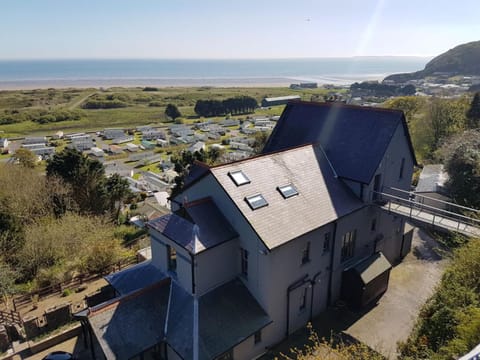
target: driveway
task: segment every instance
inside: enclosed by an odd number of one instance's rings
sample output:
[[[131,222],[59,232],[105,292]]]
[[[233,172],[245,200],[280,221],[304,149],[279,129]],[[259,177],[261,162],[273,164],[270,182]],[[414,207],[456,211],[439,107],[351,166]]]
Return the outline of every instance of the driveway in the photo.
[[[389,289],[380,300],[378,304],[360,318],[345,329],[345,333],[365,343],[390,359],[396,359],[397,342],[406,340],[414,325],[419,312],[422,306],[433,293],[441,278],[448,260],[442,257],[438,249],[438,244],[423,231],[416,228],[414,232],[412,243],[412,250],[401,263],[391,270]]]

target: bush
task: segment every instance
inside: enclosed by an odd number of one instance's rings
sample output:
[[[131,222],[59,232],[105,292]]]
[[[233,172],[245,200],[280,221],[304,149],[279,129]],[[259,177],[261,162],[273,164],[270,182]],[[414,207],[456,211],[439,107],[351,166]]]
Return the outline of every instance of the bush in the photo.
[[[60,296],[65,297],[66,297],[72,294],[72,291],[69,289],[65,289],[62,291],[62,295]]]
[[[399,344],[400,359],[452,359],[464,354],[480,343],[480,279],[478,275],[480,271],[480,242],[476,239],[471,239],[469,243],[455,251],[454,259],[446,271],[436,292],[429,300],[422,309],[417,324],[406,342]]]

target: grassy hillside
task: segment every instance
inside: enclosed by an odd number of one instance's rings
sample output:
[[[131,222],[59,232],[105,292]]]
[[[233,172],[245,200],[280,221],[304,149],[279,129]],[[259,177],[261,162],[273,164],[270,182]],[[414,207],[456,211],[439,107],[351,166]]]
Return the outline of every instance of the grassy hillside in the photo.
[[[412,79],[419,79],[434,75],[436,73],[448,73],[452,75],[480,75],[480,41],[476,41],[457,46],[438,56],[428,62],[423,70],[411,73],[399,74],[390,75],[384,79],[389,80],[393,80],[399,82],[403,82]]]

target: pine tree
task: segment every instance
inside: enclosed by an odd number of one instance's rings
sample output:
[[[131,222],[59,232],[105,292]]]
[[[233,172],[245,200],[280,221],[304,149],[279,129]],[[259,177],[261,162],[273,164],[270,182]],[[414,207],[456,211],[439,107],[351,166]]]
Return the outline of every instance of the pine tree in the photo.
[[[467,127],[470,128],[479,128],[480,126],[480,92],[477,92],[474,96],[469,110],[468,110],[466,115],[467,117]]]

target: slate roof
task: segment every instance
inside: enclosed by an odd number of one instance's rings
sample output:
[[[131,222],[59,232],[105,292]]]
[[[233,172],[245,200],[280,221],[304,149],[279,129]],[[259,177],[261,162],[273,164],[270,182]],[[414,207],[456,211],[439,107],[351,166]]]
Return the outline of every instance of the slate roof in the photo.
[[[220,211],[211,198],[206,198],[201,200],[185,204],[186,215],[192,220],[190,221],[185,218],[175,214],[168,214],[150,221],[147,226],[157,231],[184,248],[192,254],[196,254],[227,241],[231,240],[238,235]]]
[[[415,192],[420,193],[431,192],[435,192],[446,195],[446,190],[444,186],[449,176],[444,172],[444,166],[440,164],[433,164],[431,165],[425,165],[421,172],[417,186]]]
[[[227,351],[271,323],[271,320],[240,280],[236,279],[202,296],[198,300],[198,328],[199,334],[198,338],[199,360],[210,360]],[[192,336],[195,317],[193,297],[187,293],[172,281],[172,288],[170,302],[170,308],[167,326],[167,341],[184,360],[193,359],[193,347]]]
[[[157,268],[149,261],[148,260],[120,271],[110,274],[104,277],[107,282],[114,287],[117,292],[121,295],[125,295],[133,291],[146,287],[166,278],[166,275]]]
[[[268,248],[272,249],[341,217],[364,206],[364,205],[343,182],[335,177],[331,167],[320,149],[312,144],[276,153],[269,154],[211,168],[211,172]],[[244,198],[261,194],[269,204],[256,210],[251,209]],[[230,177],[228,172],[242,171],[251,182],[237,187]],[[298,190],[298,195],[285,199],[276,187],[292,184]]]
[[[292,102],[287,105],[264,148],[263,153],[276,151],[310,143],[319,143],[323,148],[325,152],[339,176],[366,184],[370,183],[397,127],[402,126],[407,130],[404,116],[401,111],[345,105],[336,103],[320,103]],[[416,162],[408,131],[405,131],[414,162]]]
[[[168,301],[170,290],[169,281],[165,281],[120,298],[108,304],[102,304],[92,309],[88,315],[89,321],[96,337],[107,359],[127,360],[161,342],[165,336],[164,330],[166,320]]]

